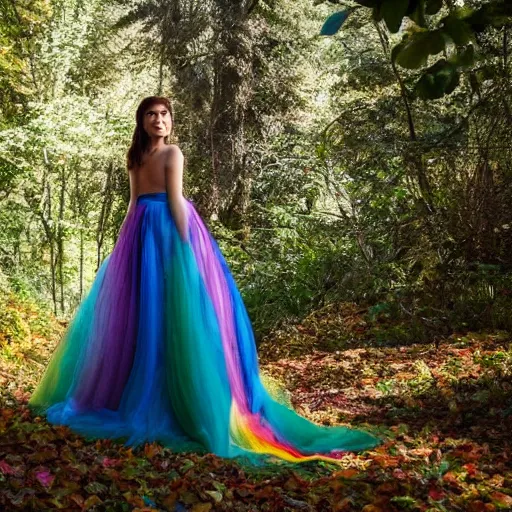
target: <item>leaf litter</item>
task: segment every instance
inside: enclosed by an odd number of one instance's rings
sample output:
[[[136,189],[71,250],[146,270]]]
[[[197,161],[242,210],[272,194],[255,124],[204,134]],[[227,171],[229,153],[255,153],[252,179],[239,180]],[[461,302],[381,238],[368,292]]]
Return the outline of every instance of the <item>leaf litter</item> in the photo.
[[[0,510],[175,511],[335,511],[391,512],[408,510],[424,512],[443,511],[488,512],[512,509],[512,463],[510,435],[512,428],[512,354],[507,333],[456,333],[435,345],[375,346],[361,339],[340,343],[337,350],[320,350],[308,345],[316,332],[299,324],[293,350],[286,352],[286,339],[280,339],[281,356],[265,358],[265,346],[261,347],[261,371],[268,389],[282,391],[296,410],[317,423],[365,428],[382,437],[385,442],[374,450],[358,454],[348,453],[337,464],[310,462],[294,465],[276,460],[274,464],[252,467],[235,460],[222,459],[212,454],[176,453],[153,442],[133,450],[112,440],[86,440],[65,427],[49,425],[42,417],[33,417],[26,404],[52,351],[61,329],[47,339],[38,337],[13,354],[0,351]],[[322,320],[322,328],[334,333],[327,314]],[[359,333],[363,322],[355,319],[353,323]],[[295,347],[306,347],[308,354],[301,354]]]

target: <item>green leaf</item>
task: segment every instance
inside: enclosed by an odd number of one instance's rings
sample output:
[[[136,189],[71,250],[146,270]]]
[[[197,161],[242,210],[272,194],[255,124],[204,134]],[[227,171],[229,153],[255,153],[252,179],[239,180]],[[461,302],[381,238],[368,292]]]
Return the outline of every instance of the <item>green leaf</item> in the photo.
[[[330,36],[336,34],[346,20],[353,9],[344,9],[346,10],[336,12],[329,16],[321,28],[320,35]]]
[[[405,46],[405,41],[401,41],[401,42],[394,46],[391,51],[391,58],[393,62],[396,62],[398,55],[403,49]]]
[[[407,10],[406,15],[420,27],[426,28],[425,11],[425,4],[424,0],[411,0],[409,3],[409,7]]]
[[[471,27],[465,20],[458,17],[456,13],[448,16],[441,21],[441,29],[447,36],[451,38],[456,45],[467,45],[473,36]]]
[[[357,3],[365,7],[373,8],[378,6],[380,4],[381,0],[355,0],[356,2]]]
[[[425,71],[415,87],[415,94],[422,99],[427,100],[437,99],[452,92],[459,85],[460,75],[458,69],[454,64],[442,59]]]
[[[96,495],[101,494],[107,491],[109,489],[104,484],[94,481],[96,482],[91,482],[84,487],[85,491],[90,494],[94,494]]]
[[[454,68],[452,72],[450,73],[449,78],[450,79],[445,88],[444,92],[445,96],[450,94],[457,88],[460,83],[460,72],[456,69],[458,68]]]
[[[439,90],[436,86],[435,81],[435,75],[429,72],[425,72],[417,83],[414,90],[415,95],[424,100],[437,99],[443,96],[444,92]]]
[[[479,83],[483,83],[484,81],[493,79],[496,75],[496,71],[495,67],[490,65],[486,65],[478,69],[475,74],[477,79]]]
[[[438,30],[433,31],[423,31],[414,33],[412,36],[405,36],[404,40],[399,44],[397,49],[393,49],[392,56],[400,66],[410,69],[416,69],[427,63],[428,55],[435,55],[441,52],[445,47],[445,39],[443,34]]]
[[[423,1],[424,0],[409,0],[408,2],[408,6],[406,11],[406,15],[409,16],[417,10],[421,3],[422,5]]]
[[[216,503],[220,503],[222,501],[223,497],[222,493],[217,491],[208,490],[204,492],[209,495],[213,498]]]
[[[465,20],[471,27],[474,32],[482,32],[490,25],[496,28],[500,28],[507,24],[511,23],[512,19],[512,3],[508,2],[500,2],[498,3],[491,3],[483,5],[482,7],[470,13],[470,15],[466,16]]]
[[[188,459],[183,459],[183,463],[181,467],[180,466],[180,471],[183,473],[187,471],[191,468],[194,467],[195,463],[192,460]]]
[[[449,59],[449,61],[459,68],[465,68],[469,67],[473,65],[475,61],[475,51],[473,45],[469,45],[463,49],[459,49],[456,54]]]
[[[496,28],[501,28],[506,25],[512,23],[512,3],[506,2],[495,4],[488,4],[486,6],[489,10],[489,24]]]
[[[394,496],[390,501],[397,504],[402,505],[405,507],[411,508],[416,506],[417,502],[413,497],[409,496]]]
[[[445,473],[450,469],[450,462],[444,459],[440,462],[438,470],[440,474],[444,474]]]
[[[380,22],[382,19],[382,13],[380,8],[380,4],[373,8],[372,15],[373,19],[377,22]]]
[[[392,56],[399,65],[405,68],[412,69],[416,69],[427,63],[428,54],[425,49],[423,34],[418,35],[414,34],[413,36],[399,44],[399,48],[392,52]]]
[[[433,15],[435,14],[441,9],[443,2],[442,0],[426,0],[425,7],[425,13],[429,15]]]
[[[395,33],[399,30],[409,5],[409,0],[384,0],[380,8],[380,13],[381,17],[385,20],[387,26],[391,33]]]
[[[442,52],[445,48],[446,41],[444,36],[442,32],[438,30],[434,30],[429,33],[429,37],[426,38],[426,42],[428,53],[431,55],[435,55]]]

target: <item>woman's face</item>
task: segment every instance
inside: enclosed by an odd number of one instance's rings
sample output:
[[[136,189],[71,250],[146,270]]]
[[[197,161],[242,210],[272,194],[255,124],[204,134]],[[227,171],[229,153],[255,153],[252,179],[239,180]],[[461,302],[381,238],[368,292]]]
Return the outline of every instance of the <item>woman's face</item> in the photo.
[[[171,114],[166,106],[162,104],[154,104],[149,107],[144,114],[143,121],[143,127],[150,137],[166,137],[171,133],[172,125],[172,121]]]

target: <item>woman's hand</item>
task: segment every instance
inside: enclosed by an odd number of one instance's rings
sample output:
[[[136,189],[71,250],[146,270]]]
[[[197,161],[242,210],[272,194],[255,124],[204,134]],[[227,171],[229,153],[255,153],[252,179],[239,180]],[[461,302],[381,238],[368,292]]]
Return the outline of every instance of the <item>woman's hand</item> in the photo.
[[[182,194],[184,158],[180,148],[175,145],[168,145],[165,161],[165,173],[167,196],[169,207],[182,241],[188,242],[188,214],[186,201]]]

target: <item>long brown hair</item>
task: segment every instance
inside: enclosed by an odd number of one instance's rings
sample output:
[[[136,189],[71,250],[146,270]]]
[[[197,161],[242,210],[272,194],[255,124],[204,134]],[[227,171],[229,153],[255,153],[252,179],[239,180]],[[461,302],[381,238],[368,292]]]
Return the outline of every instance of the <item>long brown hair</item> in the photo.
[[[131,145],[127,153],[127,165],[128,169],[141,166],[143,154],[147,150],[150,140],[149,136],[143,127],[143,121],[145,112],[153,105],[158,104],[164,105],[168,110],[171,116],[172,123],[171,130],[171,135],[174,130],[174,115],[172,105],[169,99],[165,97],[155,96],[151,96],[143,99],[138,106],[136,113],[136,126],[133,135]],[[165,136],[165,143],[169,144],[169,136]]]

